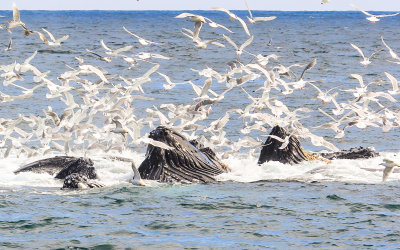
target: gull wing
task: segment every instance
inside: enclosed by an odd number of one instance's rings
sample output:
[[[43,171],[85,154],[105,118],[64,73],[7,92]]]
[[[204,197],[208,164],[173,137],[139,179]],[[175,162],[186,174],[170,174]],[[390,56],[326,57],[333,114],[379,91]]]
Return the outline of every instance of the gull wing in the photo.
[[[10,50],[12,45],[12,37],[10,37],[9,43],[7,49],[8,50]]]
[[[184,18],[192,16],[196,16],[194,14],[183,12],[185,13],[178,14],[180,15],[175,16],[175,18]]]
[[[363,13],[368,16],[375,16],[365,11],[360,9],[353,4],[350,4],[351,7],[362,12]]]
[[[337,120],[335,119],[330,115],[321,109],[319,108],[317,109],[323,114],[331,119],[332,121],[337,122]]]
[[[351,76],[359,81],[361,87],[364,88],[365,86],[363,82],[363,79],[361,75],[357,74],[351,74]]]
[[[215,40],[211,40],[210,43],[217,46],[225,48],[224,47],[226,46],[223,44],[215,41],[219,40],[221,39],[213,39]]]
[[[253,18],[252,14],[248,5],[248,1],[246,0],[245,1],[245,3],[248,11],[251,18],[253,19]]]
[[[200,96],[200,95],[202,91],[200,87],[193,83],[194,82],[189,81],[189,82],[191,85],[193,89],[198,96]]]
[[[46,32],[52,41],[55,42],[55,38],[54,37],[50,32],[43,28],[41,29],[45,32]]]
[[[150,56],[154,58],[166,60],[170,60],[170,57],[167,57],[160,54],[151,53]]]
[[[37,49],[33,54],[24,61],[24,64],[29,64],[32,59],[37,55]]]
[[[393,91],[397,92],[398,90],[398,83],[397,79],[390,74],[386,72],[384,72],[387,77],[391,82],[393,87]]]
[[[86,48],[87,52],[88,52],[101,58],[102,57],[104,57],[95,52],[87,49]]]
[[[370,58],[377,53],[383,50],[383,48],[379,48],[373,52],[369,57]]]
[[[68,39],[69,37],[69,35],[66,35],[60,38],[55,41],[56,43],[60,43]]]
[[[126,32],[135,37],[139,40],[139,41],[141,44],[140,39],[141,39],[148,43],[153,44],[157,44],[157,43],[147,40],[133,33],[128,30],[123,26],[123,28]]]
[[[198,21],[199,22],[195,22],[195,27],[193,32],[194,34],[194,39],[198,38],[199,37],[199,33],[201,29],[202,25],[202,22]]]
[[[395,16],[399,14],[400,14],[400,12],[398,13],[393,14],[379,15],[374,15],[377,17],[386,17]]]
[[[384,170],[383,169],[383,174],[382,181],[386,181],[391,173],[393,172],[395,166],[386,166]]]
[[[131,45],[127,46],[117,49],[112,52],[115,54],[119,54],[119,53],[131,50],[133,47],[134,46]]]
[[[312,68],[316,65],[317,61],[317,59],[315,59],[309,63],[305,68],[300,76],[299,80],[300,79],[302,79],[306,71],[310,70]]]
[[[223,34],[224,39],[229,43],[237,50],[239,50],[238,46],[230,39],[231,38]]]
[[[47,39],[41,32],[35,31],[35,33],[37,33],[39,37],[39,39],[43,41],[44,43],[48,44],[48,40]]]
[[[133,33],[128,30],[123,26],[123,28],[126,32],[135,37],[139,39],[140,39],[140,37]]]
[[[254,36],[251,36],[247,41],[240,46],[239,50],[242,50],[249,45],[250,45],[253,40]]]
[[[109,83],[109,82],[102,72],[97,68],[91,65],[83,65],[78,67],[82,68],[86,68],[97,75],[101,80],[107,83]]]
[[[194,40],[194,37],[193,36],[186,33],[182,31],[182,34],[193,40]]]
[[[157,64],[154,66],[146,72],[143,76],[143,77],[147,78],[152,74],[157,71],[160,66],[161,65]]]
[[[191,29],[182,28],[182,30],[193,36],[194,32],[193,34],[193,31],[189,30]]]
[[[17,4],[13,3],[13,20],[16,22],[20,22],[20,14],[19,10],[16,5]]]
[[[164,77],[168,84],[175,84],[173,83],[172,82],[168,76],[162,73],[158,72],[157,73],[163,77]]]
[[[277,16],[271,16],[267,17],[254,17],[253,20],[256,21],[271,21],[277,18],[275,17]]]
[[[242,19],[238,17],[237,16],[237,20],[242,24],[244,30],[249,37],[250,35],[250,33],[246,24],[243,20],[244,19]]]
[[[319,93],[324,93],[321,89],[314,84],[310,82],[307,83],[309,84],[315,88]]]
[[[105,49],[109,51],[113,51],[108,47],[106,46],[103,40],[104,39],[100,40],[101,46]]]
[[[365,58],[364,54],[360,48],[355,45],[351,43],[350,44],[351,46],[358,51],[359,54],[364,58]]]
[[[220,11],[224,12],[230,15],[232,14],[230,11],[224,8],[216,7],[212,7],[211,9],[213,10]]]
[[[215,22],[210,19],[206,17],[204,17],[206,21],[207,20],[210,27],[215,28],[219,28],[217,27],[224,29],[229,32],[232,33],[234,33],[231,30],[224,26]]]
[[[203,86],[202,90],[200,94],[200,98],[201,97],[207,94],[207,93],[211,86],[212,82],[212,78],[210,77],[205,80],[205,84]]]
[[[384,46],[388,49],[390,54],[393,59],[397,59],[398,60],[400,59],[396,53],[389,47],[383,39],[383,38],[381,35],[382,44],[383,42]]]

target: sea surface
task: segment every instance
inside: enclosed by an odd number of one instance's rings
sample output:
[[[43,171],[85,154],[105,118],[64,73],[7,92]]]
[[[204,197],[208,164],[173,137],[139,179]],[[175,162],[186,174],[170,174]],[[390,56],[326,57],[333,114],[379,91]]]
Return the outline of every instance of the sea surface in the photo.
[[[133,174],[129,164],[102,158],[102,151],[85,155],[93,159],[104,188],[79,190],[61,190],[62,182],[47,174],[25,173],[16,175],[12,172],[30,162],[62,153],[53,152],[49,154],[30,157],[12,151],[8,157],[0,159],[0,248],[33,249],[95,249],[150,248],[174,249],[187,248],[246,249],[400,249],[400,171],[393,172],[386,182],[382,182],[382,158],[389,158],[400,162],[400,131],[398,126],[385,133],[379,128],[360,129],[350,126],[342,142],[334,139],[335,134],[328,130],[318,130],[314,132],[342,149],[358,146],[373,147],[380,153],[379,157],[362,160],[335,160],[330,165],[323,162],[311,162],[295,165],[285,165],[274,162],[257,165],[259,149],[251,156],[245,148],[223,160],[233,171],[217,176],[218,182],[210,184],[162,184],[146,180],[147,187],[133,186],[130,182]],[[155,64],[142,62],[131,68],[121,59],[107,63],[88,53],[87,48],[105,56],[100,40],[113,49],[133,45],[133,50],[122,53],[129,56],[141,52],[159,53],[171,60],[151,60],[160,64],[158,72],[168,75],[173,82],[191,81],[202,86],[205,79],[192,70],[200,70],[209,67],[221,73],[228,69],[227,63],[237,59],[233,46],[223,41],[225,48],[210,45],[205,49],[196,48],[191,40],[180,33],[182,28],[193,29],[193,23],[174,17],[184,11],[21,11],[21,20],[32,30],[48,29],[57,38],[67,35],[71,36],[60,47],[48,48],[35,33],[25,39],[19,26],[10,34],[4,29],[0,31],[0,65],[22,62],[36,51],[38,55],[30,62],[42,72],[50,71],[47,77],[55,82],[62,73],[78,67],[77,57],[84,59],[86,63],[104,68],[108,73],[130,78],[139,77]],[[361,12],[288,12],[254,11],[253,16],[278,16],[274,21],[247,24],[255,40],[245,49],[255,54],[280,56],[278,62],[271,59],[270,65],[306,64],[317,58],[316,66],[305,73],[305,80],[314,80],[321,89],[327,90],[333,87],[344,90],[359,87],[358,81],[349,75],[361,74],[366,84],[372,81],[384,80],[380,83],[373,83],[367,88],[377,91],[391,90],[391,85],[383,72],[388,72],[400,80],[399,65],[386,61],[391,58],[386,49],[374,55],[368,68],[360,64],[361,56],[349,44],[355,44],[362,49],[367,57],[374,51],[382,47],[381,36],[394,51],[400,53],[400,16],[384,18],[376,23],[369,23]],[[137,118],[147,117],[146,109],[166,104],[192,104],[195,94],[190,85],[179,85],[166,92],[163,87],[165,80],[159,74],[151,74],[151,82],[143,84],[144,96],[155,99],[151,101],[137,99],[132,104]],[[43,110],[51,109],[61,115],[66,106],[56,98],[46,99],[47,88],[39,88],[31,98],[0,103],[0,119],[16,119],[20,116],[44,116]],[[304,126],[311,128],[329,121],[317,108],[330,112],[331,106],[324,106],[316,97],[317,91],[308,84],[305,89],[297,90],[288,97],[273,93],[290,108],[307,107],[315,111],[302,120]],[[239,45],[249,39],[238,22],[231,22],[225,13],[213,11],[185,11],[203,15],[231,29],[234,33],[230,34],[221,29],[212,29],[205,23],[199,34],[202,39],[219,38],[223,32]],[[252,102],[239,87],[227,94],[213,109],[206,123],[222,117],[229,108],[243,108]],[[232,115],[225,129],[228,138],[236,140],[242,137],[243,120],[238,115]],[[118,154],[134,159],[138,166],[144,158],[146,146],[132,147]],[[243,85],[247,92],[256,97],[264,83],[261,78]],[[132,32],[160,44],[145,47],[123,30],[123,26]],[[21,90],[10,85],[0,84],[0,91],[12,95],[21,94]],[[316,151],[327,150],[304,140],[303,145],[307,150]],[[24,81],[14,83],[30,88],[36,85],[28,75]],[[352,98],[352,93],[340,92],[337,98],[340,103]],[[225,91],[226,85],[213,82],[212,89],[218,93]],[[11,20],[12,11],[0,11],[3,20]],[[255,59],[245,52],[240,59],[245,64]],[[261,132],[252,132],[248,136],[265,140]],[[12,51],[4,51],[11,36],[13,40]],[[247,11],[233,11],[246,20]],[[400,104],[391,102],[390,110],[398,110]],[[298,76],[304,66],[292,68]],[[140,131],[142,135],[152,130],[148,127]],[[2,143],[1,156],[7,150]]]

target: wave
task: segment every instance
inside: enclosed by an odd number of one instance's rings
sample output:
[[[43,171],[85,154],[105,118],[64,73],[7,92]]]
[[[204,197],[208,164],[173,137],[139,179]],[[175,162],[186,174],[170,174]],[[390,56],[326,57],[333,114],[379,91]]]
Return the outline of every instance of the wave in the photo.
[[[384,167],[380,164],[383,158],[389,158],[400,162],[400,157],[398,153],[388,152],[384,152],[378,157],[369,159],[355,160],[333,160],[330,164],[323,162],[315,161],[292,165],[282,164],[278,162],[267,162],[261,165],[257,165],[257,158],[239,153],[232,155],[224,161],[231,169],[231,172],[222,174],[217,176],[217,180],[222,182],[231,181],[244,183],[265,181],[274,182],[301,182],[305,183],[322,182],[340,182],[358,184],[367,184],[400,185],[400,169],[395,169],[386,182],[382,182],[383,171]],[[11,156],[5,159],[0,159],[0,163],[2,167],[0,170],[0,178],[1,188],[33,187],[58,188],[62,187],[62,181],[54,178],[50,175],[46,173],[41,173],[23,172],[18,174],[14,174],[15,171],[26,164],[41,159],[53,156],[49,155],[45,157],[40,157],[30,158]],[[120,185],[129,185],[133,175],[130,164],[126,162],[108,159],[103,155],[96,154],[87,156],[93,160],[101,183],[108,187],[114,187]],[[123,152],[120,156],[124,157],[128,157],[134,160],[138,167],[143,160],[146,154],[142,153]],[[151,187],[156,187],[164,185],[153,181],[146,181],[146,184]]]

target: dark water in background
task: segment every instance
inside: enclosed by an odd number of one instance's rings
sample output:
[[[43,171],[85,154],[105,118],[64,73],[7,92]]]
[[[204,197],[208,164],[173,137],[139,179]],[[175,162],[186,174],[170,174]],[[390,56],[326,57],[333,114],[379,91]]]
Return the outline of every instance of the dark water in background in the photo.
[[[229,248],[333,248],[392,249],[400,247],[400,201],[397,182],[382,184],[343,183],[339,181],[319,183],[273,182],[243,183],[228,182],[207,185],[162,185],[146,188],[137,188],[126,183],[96,190],[80,191],[61,191],[57,188],[39,187],[13,187],[0,185],[0,245],[6,248],[27,248],[96,247],[102,249],[130,247],[137,248],[182,248],[186,247]],[[22,32],[13,32],[13,50],[8,53],[1,51],[0,64],[9,64],[15,60],[21,63],[37,49],[39,55],[31,62],[43,72],[50,70],[49,78],[55,81],[58,75],[70,69],[64,65],[77,66],[76,55],[84,58],[86,62],[103,67],[109,72],[136,78],[152,66],[142,64],[128,71],[120,59],[107,64],[85,53],[86,49],[102,52],[99,41],[103,39],[109,47],[116,48],[134,44],[133,54],[142,51],[156,52],[172,58],[162,63],[159,71],[171,77],[173,81],[191,80],[199,84],[204,80],[189,69],[201,69],[208,66],[220,72],[225,71],[227,62],[236,59],[231,45],[221,48],[210,45],[206,50],[198,50],[180,33],[181,27],[192,28],[193,24],[173,17],[182,12],[164,11],[125,12],[115,11],[21,11],[21,18],[32,30],[49,29],[57,38],[67,34],[71,36],[61,47],[51,50],[34,35],[24,39]],[[323,80],[319,85],[325,89],[342,84],[342,89],[354,88],[359,83],[349,75],[355,73],[363,75],[366,82],[379,78],[385,79],[383,72],[388,72],[399,78],[398,72],[399,66],[385,62],[389,57],[386,50],[370,60],[372,64],[365,68],[358,62],[362,60],[349,43],[358,45],[367,56],[381,46],[380,35],[395,51],[400,52],[399,16],[384,19],[376,24],[369,24],[359,12],[255,12],[254,16],[277,15],[273,22],[259,23],[248,26],[255,39],[247,49],[252,52],[266,55],[274,53],[281,57],[278,62],[286,66],[295,63],[307,63],[317,57],[318,64],[306,74],[306,79]],[[378,129],[359,130],[350,128],[344,142],[335,144],[341,148],[362,145],[375,147],[378,151],[397,152],[400,148],[398,127],[385,134]],[[194,93],[189,86],[179,86],[167,93],[162,88],[163,79],[154,73],[151,83],[144,84],[145,95],[157,98],[155,102],[135,102],[138,117],[145,116],[144,108],[165,103],[190,103]],[[0,118],[17,118],[19,113],[40,115],[50,104],[56,112],[63,110],[65,106],[45,100],[44,93],[37,93],[28,102],[20,101],[0,104]],[[309,87],[291,95],[285,102],[290,108],[304,106],[316,110],[322,104],[314,98],[318,92]],[[242,91],[234,90],[211,113],[210,119],[222,117],[221,112],[235,106],[242,108],[250,102]],[[235,33],[229,36],[240,44],[247,39],[238,23],[231,23],[224,13],[201,11],[196,12],[231,28]],[[162,46],[142,47],[128,34],[123,31],[122,26],[147,39],[162,43]],[[242,124],[241,119],[231,119],[227,128],[228,137],[238,138]],[[318,125],[328,120],[316,111],[304,124],[309,127]],[[205,39],[217,37],[221,31],[203,27],[201,37]],[[0,46],[6,47],[10,35],[3,30],[0,34]],[[255,90],[264,83],[255,81],[247,84],[248,89]],[[391,89],[391,84],[381,86],[370,85],[371,89]],[[214,82],[213,89],[220,93],[225,87]],[[318,135],[333,136],[329,131],[319,131]],[[10,17],[11,12],[0,11],[0,15]],[[248,62],[252,58],[245,54],[241,60]],[[1,91],[14,94],[4,87],[0,86]],[[338,98],[343,101],[351,97],[343,95]],[[247,12],[235,12],[244,18]],[[272,46],[266,45],[272,37]],[[306,144],[307,148],[319,149]]]

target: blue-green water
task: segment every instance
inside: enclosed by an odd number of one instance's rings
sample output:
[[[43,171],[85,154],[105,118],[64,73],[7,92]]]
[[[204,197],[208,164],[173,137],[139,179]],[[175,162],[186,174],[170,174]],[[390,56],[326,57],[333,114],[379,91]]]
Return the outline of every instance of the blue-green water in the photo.
[[[23,188],[3,190],[1,205],[1,237],[3,246],[22,248],[36,247],[41,248],[94,247],[101,249],[114,248],[186,248],[282,248],[286,249],[313,248],[331,249],[336,248],[379,248],[394,249],[399,246],[400,230],[398,226],[400,206],[400,200],[396,193],[399,186],[337,183],[307,183],[269,182],[243,183],[227,182],[207,185],[162,185],[156,188],[139,188],[128,185],[76,192],[61,192],[55,189],[31,188]]]

